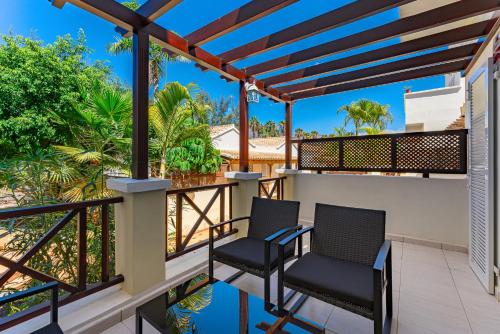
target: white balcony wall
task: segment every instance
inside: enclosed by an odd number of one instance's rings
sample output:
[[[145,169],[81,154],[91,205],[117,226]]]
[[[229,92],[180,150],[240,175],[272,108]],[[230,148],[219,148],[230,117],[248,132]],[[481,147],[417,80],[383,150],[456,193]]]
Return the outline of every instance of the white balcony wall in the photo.
[[[468,244],[468,195],[465,178],[461,179],[429,179],[409,177],[391,177],[368,175],[297,174],[289,177],[294,180],[290,190],[294,199],[301,201],[300,220],[302,224],[311,225],[314,219],[314,208],[316,202],[346,206],[385,210],[387,214],[387,221],[386,232],[393,236],[436,242],[448,246],[458,246],[465,249]]]

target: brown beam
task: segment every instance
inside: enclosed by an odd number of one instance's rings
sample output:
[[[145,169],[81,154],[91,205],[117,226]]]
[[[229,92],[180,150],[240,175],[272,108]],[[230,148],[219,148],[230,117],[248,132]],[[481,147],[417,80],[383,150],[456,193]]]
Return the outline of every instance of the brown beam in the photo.
[[[285,106],[286,110],[285,115],[285,168],[287,169],[291,169],[292,167],[292,104],[290,103],[286,103]]]
[[[262,80],[266,86],[270,86],[327,73],[339,70],[353,67],[409,54],[452,44],[456,44],[471,41],[486,36],[491,30],[497,19],[490,20],[481,22],[443,32],[404,42],[363,53],[338,59],[328,62],[303,68],[263,79]]]
[[[153,42],[165,48],[167,52],[179,55],[191,60],[208,69],[215,71],[225,78],[232,81],[239,81],[244,80],[248,77],[245,72],[230,65],[220,65],[222,61],[214,61],[217,57],[197,47],[190,48],[187,40],[153,22],[151,24],[148,19],[128,8],[112,0],[66,0],[69,2],[98,16],[118,25],[123,29],[132,30],[134,26],[138,30],[142,29],[145,33],[149,34]],[[260,80],[256,80],[255,82],[261,93],[277,102],[285,102],[290,100],[286,97],[281,97],[280,92],[276,89],[267,89]]]
[[[240,128],[239,130],[240,134],[239,151],[239,168],[240,172],[249,172],[249,138],[248,115],[248,109],[247,94],[244,81],[240,81],[239,102],[239,106],[240,110],[239,119]]]
[[[460,1],[425,12],[397,20],[384,25],[325,43],[251,66],[246,69],[247,75],[255,75],[265,73],[294,65],[321,58],[326,56],[360,47],[369,44],[382,41],[399,36],[421,31],[441,25],[500,9],[500,0],[477,0],[473,1]]]
[[[297,2],[299,0],[254,0],[202,27],[184,37],[189,41],[190,45],[199,46],[221,36],[257,20],[293,3]]]
[[[137,13],[147,18],[152,22],[153,21],[163,15],[181,2],[183,0],[149,0],[142,5],[142,6],[137,9]]]
[[[481,42],[465,45],[445,50],[383,64],[366,68],[325,77],[286,86],[280,87],[280,91],[287,94],[300,92],[318,88],[332,86],[340,83],[368,78],[406,70],[414,68],[427,66],[435,64],[468,58],[472,58],[481,45]]]
[[[274,49],[337,27],[351,23],[355,21],[404,4],[414,1],[415,0],[389,0],[385,1],[359,0],[295,25],[233,49],[219,55],[226,62],[234,62],[245,58],[254,55]]]
[[[52,5],[60,9],[65,5],[66,1],[67,0],[52,0]]]
[[[464,70],[469,62],[469,60],[461,60],[453,62],[447,63],[425,68],[419,68],[408,71],[377,77],[351,82],[344,83],[329,87],[325,87],[298,93],[291,95],[292,100],[297,100],[353,90],[375,86],[410,80],[450,73],[457,72]]]
[[[481,57],[483,53],[483,51],[490,43],[493,39],[497,38],[497,32],[500,28],[500,18],[497,18],[496,21],[493,26],[483,44],[481,48],[476,53],[474,58],[473,58],[464,72],[466,76],[473,68],[477,62]]]
[[[132,177],[135,179],[147,179],[149,175],[148,170],[148,119],[149,97],[149,36],[143,31],[133,33],[133,130],[132,153]]]

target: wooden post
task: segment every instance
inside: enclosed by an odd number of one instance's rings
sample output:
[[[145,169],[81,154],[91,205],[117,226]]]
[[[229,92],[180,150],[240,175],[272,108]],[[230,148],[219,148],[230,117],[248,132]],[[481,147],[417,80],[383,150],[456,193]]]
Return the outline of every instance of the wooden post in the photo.
[[[240,154],[239,163],[239,168],[240,172],[249,172],[249,139],[248,116],[248,109],[247,94],[244,81],[240,81],[240,96],[239,98],[240,118],[239,122],[240,126],[240,135],[239,156]]]
[[[291,103],[286,103],[285,124],[285,168],[287,169],[291,169],[292,167],[292,144],[291,140],[292,136],[292,107]]]
[[[148,118],[149,96],[149,35],[142,31],[134,31],[133,38],[133,130],[132,153],[132,177],[135,179],[148,179]]]

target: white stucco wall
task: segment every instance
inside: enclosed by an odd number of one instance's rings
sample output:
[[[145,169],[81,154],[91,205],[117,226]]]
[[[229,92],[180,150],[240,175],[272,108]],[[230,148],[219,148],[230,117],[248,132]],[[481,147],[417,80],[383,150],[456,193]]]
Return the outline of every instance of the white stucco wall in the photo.
[[[423,124],[423,131],[436,131],[443,130],[457,119],[461,114],[461,108],[465,102],[465,79],[462,77],[460,86],[455,86],[404,94],[405,115],[406,119],[405,121],[406,125],[419,124]]]
[[[213,145],[214,143],[215,148],[219,149],[234,150],[239,150],[239,134],[236,129],[231,129],[231,130],[223,134],[212,139]]]
[[[300,218],[302,224],[313,224],[315,203],[322,203],[364,208],[378,209],[387,211],[387,223],[386,230],[388,234],[458,246],[467,247],[469,239],[468,234],[468,194],[466,185],[467,179],[429,179],[409,177],[392,177],[365,175],[298,174],[293,176],[286,176],[294,179],[291,191],[293,199],[301,201]]]

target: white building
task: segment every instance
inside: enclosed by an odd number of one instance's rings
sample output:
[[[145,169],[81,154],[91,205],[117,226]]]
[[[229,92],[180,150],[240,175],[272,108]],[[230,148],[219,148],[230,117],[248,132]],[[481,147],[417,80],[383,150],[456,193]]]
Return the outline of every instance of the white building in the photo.
[[[442,88],[413,92],[409,92],[404,94],[405,123],[407,132],[432,131],[438,131],[448,129],[452,123],[464,117],[465,93],[465,79],[460,77],[457,81],[455,76],[447,76],[446,86]]]
[[[276,169],[284,166],[285,160],[285,136],[280,137],[254,138],[249,140],[249,159],[250,169],[255,172],[261,172],[264,177],[272,177],[277,176],[275,172]],[[212,126],[210,130],[212,141],[215,147],[221,151],[221,156],[226,160],[225,169],[224,171],[237,170],[239,162],[239,131],[233,123],[228,125]],[[297,146],[295,143],[292,147],[292,165],[296,164],[297,160]]]

